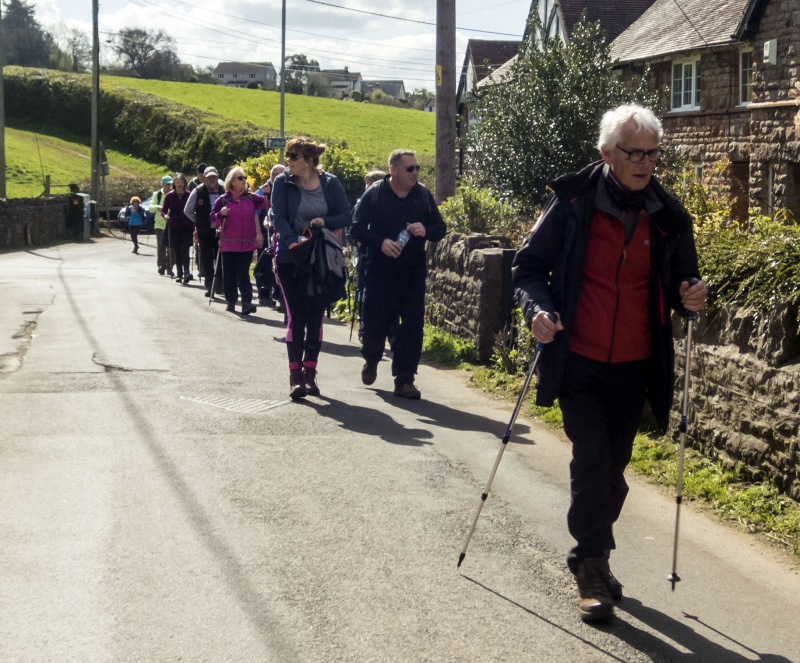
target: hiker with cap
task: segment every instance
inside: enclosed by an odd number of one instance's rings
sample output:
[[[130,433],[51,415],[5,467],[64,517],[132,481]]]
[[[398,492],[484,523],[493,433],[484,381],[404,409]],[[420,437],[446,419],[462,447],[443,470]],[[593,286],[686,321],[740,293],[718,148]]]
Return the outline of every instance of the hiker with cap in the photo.
[[[196,170],[196,176],[188,183],[187,190],[191,192],[200,185],[204,183],[204,175],[205,171],[208,166],[204,163],[198,163]]]
[[[200,258],[199,263],[203,275],[206,292],[205,296],[210,298],[214,274],[214,267],[219,246],[216,229],[211,228],[210,215],[216,201],[225,192],[224,187],[220,184],[218,171],[212,166],[207,166],[203,173],[204,183],[192,190],[190,194],[184,210],[185,215],[195,223],[195,231],[199,247]],[[223,293],[222,270],[220,265],[214,287],[217,293]]]
[[[157,190],[152,194],[149,208],[149,212],[154,214],[154,224],[156,237],[157,251],[157,266],[159,275],[163,275],[166,273],[173,277],[173,268],[174,260],[169,247],[169,239],[166,231],[167,221],[161,213],[161,209],[164,199],[171,189],[173,178],[169,175],[165,175],[161,180],[161,188]]]

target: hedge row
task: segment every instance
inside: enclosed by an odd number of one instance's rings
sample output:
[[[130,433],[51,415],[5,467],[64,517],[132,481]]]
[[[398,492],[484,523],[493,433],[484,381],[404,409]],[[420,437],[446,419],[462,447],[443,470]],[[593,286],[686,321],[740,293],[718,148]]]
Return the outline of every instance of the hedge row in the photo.
[[[99,109],[99,135],[105,145],[151,162],[164,164],[171,170],[192,173],[196,164],[203,161],[224,169],[264,152],[263,133],[255,124],[230,120],[127,88],[107,86],[101,90]],[[79,135],[89,136],[91,128],[91,79],[90,75],[6,66],[4,76],[6,117],[9,124],[61,127]]]

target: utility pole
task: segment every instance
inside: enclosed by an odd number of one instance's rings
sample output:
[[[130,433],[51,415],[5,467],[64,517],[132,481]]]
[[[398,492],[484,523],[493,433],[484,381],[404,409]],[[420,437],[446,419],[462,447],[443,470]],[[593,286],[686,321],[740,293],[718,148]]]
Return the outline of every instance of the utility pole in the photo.
[[[98,129],[99,97],[99,39],[98,16],[99,11],[98,0],[92,0],[93,28],[92,57],[92,84],[91,107],[91,177],[90,200],[98,201],[99,195],[99,152]]]
[[[436,117],[435,197],[438,204],[455,193],[455,118],[456,114],[455,85],[455,0],[437,0],[436,80]]]
[[[286,27],[286,0],[282,0],[282,29],[281,52],[281,71],[280,94],[280,135],[281,139],[285,139],[284,126],[285,98],[285,79],[286,75],[285,54],[285,45],[286,41],[285,37]],[[284,163],[284,145],[280,147],[279,159],[279,163]]]
[[[4,42],[2,34],[2,0],[0,0],[0,198],[6,198],[6,175],[5,152],[5,144],[4,140],[5,126],[4,92],[3,83],[4,61],[4,55],[3,46]]]

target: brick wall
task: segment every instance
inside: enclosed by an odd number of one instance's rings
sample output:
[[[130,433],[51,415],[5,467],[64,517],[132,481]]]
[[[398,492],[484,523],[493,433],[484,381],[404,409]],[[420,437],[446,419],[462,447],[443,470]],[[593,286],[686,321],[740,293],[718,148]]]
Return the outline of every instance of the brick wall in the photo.
[[[7,249],[55,243],[74,239],[68,230],[67,218],[69,195],[59,195],[45,198],[28,198],[0,199],[0,249]]]

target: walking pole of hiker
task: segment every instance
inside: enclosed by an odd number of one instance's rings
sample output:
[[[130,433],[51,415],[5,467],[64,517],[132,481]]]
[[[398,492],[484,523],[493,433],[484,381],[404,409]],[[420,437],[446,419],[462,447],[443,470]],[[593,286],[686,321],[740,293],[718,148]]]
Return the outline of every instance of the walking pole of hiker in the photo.
[[[679,429],[680,433],[680,446],[678,464],[675,529],[674,536],[672,571],[668,577],[673,593],[675,590],[675,584],[681,580],[677,573],[677,564],[679,537],[680,511],[682,502],[684,461],[687,431],[687,421],[689,402],[689,397],[691,366],[691,354],[695,316],[694,311],[688,311],[687,316],[687,333],[685,343],[685,359],[683,392],[681,406],[681,416]],[[698,282],[697,278],[692,278],[687,280],[690,286]]]
[[[218,248],[217,255],[214,264],[214,273],[212,279],[211,289],[209,297],[209,307],[211,303],[215,298],[215,286],[218,270],[219,263],[221,254],[221,244]],[[225,223],[227,219],[227,216],[225,216],[221,225],[219,236],[220,236],[220,242],[224,231]]]
[[[460,567],[466,555],[467,549],[475,530],[480,515],[491,488],[496,473],[504,452],[509,441],[512,429],[533,376],[535,372],[544,343],[538,342],[531,363],[531,364],[505,432],[501,441],[501,446],[485,488],[481,496],[481,500],[459,557],[457,568]],[[553,314],[548,312],[548,318],[555,323],[558,318]]]

